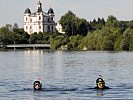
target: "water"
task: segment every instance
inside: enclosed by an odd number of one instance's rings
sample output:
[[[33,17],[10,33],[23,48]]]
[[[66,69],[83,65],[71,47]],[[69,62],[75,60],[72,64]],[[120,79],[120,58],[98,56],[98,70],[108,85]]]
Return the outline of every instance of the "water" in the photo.
[[[97,100],[120,99],[133,99],[133,62],[133,52],[103,52],[85,51],[81,51],[65,52],[61,51],[53,52],[41,50],[25,50],[23,51],[8,51],[0,52],[0,100],[93,100]],[[98,91],[94,89],[88,89],[95,87],[95,81],[99,74],[103,76],[106,82],[106,85],[113,89],[102,91]],[[43,91],[34,91],[32,85],[34,81],[40,79],[42,80],[43,86]]]

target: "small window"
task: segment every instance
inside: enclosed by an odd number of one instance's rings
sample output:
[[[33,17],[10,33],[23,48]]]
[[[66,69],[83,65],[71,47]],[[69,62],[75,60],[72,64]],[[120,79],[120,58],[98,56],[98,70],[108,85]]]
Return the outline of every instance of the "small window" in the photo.
[[[27,22],[27,18],[26,16],[26,20]]]
[[[52,33],[54,28],[52,24]]]
[[[26,30],[28,30],[28,26],[26,26]]]
[[[50,26],[46,27],[48,28],[48,32],[50,32]]]
[[[46,18],[45,17],[43,18],[44,22],[46,22]]]
[[[41,30],[41,26],[39,26],[40,31]]]
[[[30,18],[30,22],[32,22],[32,18]]]
[[[48,26],[48,29],[50,29],[50,26]]]
[[[48,21],[49,23],[49,19],[48,17]]]
[[[51,21],[53,21],[53,17],[51,17]]]
[[[30,31],[32,28],[32,26],[30,26]]]
[[[39,20],[41,20],[41,16],[39,16]]]

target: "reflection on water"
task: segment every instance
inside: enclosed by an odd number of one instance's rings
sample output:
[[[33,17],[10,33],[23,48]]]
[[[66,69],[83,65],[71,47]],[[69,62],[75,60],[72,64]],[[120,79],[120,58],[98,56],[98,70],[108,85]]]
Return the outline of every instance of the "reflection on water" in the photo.
[[[55,62],[54,60],[55,64],[53,64],[57,67],[54,67],[55,69],[54,73],[55,72],[56,72],[55,75],[56,80],[57,78],[62,79],[63,77],[63,66],[62,68],[63,64],[63,58],[64,54],[63,56],[62,52],[58,51],[56,52],[55,53],[54,58]]]
[[[32,72],[38,72],[41,70],[40,66],[41,67],[43,62],[42,59],[43,54],[43,50],[38,51],[40,50],[36,50],[32,51],[28,50],[29,51],[24,51],[24,55],[25,65],[24,64],[25,69],[29,71],[30,70]]]
[[[49,100],[77,100],[100,99],[104,100],[111,99],[133,99],[132,92],[133,94],[133,83],[132,79],[133,73],[133,66],[132,68],[133,62],[132,63],[133,56],[133,52],[105,52],[83,51],[79,51],[67,52],[59,51],[53,52],[41,50],[27,50],[23,51],[10,51],[0,52],[0,100],[10,100],[14,99],[19,100],[44,100],[42,99]],[[99,91],[92,89],[96,85],[95,80],[100,73],[103,76],[106,82],[106,85],[113,88],[105,91]],[[32,83],[39,78],[40,78],[43,84],[43,91],[33,91]]]
[[[103,90],[97,90],[97,96],[103,96]]]

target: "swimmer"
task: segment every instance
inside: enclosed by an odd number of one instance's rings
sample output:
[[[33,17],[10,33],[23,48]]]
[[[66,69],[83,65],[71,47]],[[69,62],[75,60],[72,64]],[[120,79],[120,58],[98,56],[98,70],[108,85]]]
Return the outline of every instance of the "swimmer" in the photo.
[[[35,81],[33,84],[34,91],[35,90],[41,90],[42,84],[40,81]]]
[[[101,77],[97,78],[96,83],[97,87],[96,85],[95,89],[109,89],[109,87],[105,86],[105,82],[101,75],[98,75]]]

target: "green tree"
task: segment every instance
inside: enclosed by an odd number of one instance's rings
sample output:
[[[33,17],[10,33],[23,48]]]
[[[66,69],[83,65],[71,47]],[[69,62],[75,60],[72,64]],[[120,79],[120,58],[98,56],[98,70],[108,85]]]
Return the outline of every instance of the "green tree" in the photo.
[[[12,31],[11,27],[12,29],[11,25],[7,24],[9,25],[4,26],[6,27],[1,27],[0,30],[0,43],[3,44],[8,44],[12,43],[12,38],[11,40],[12,33],[11,29]]]
[[[97,21],[95,18],[92,22],[91,20],[88,26],[88,30],[91,32],[96,31],[94,30],[103,29],[101,28],[105,25],[105,21],[103,17],[102,19],[98,17]]]
[[[118,26],[118,22],[119,22],[116,17],[115,17],[111,15],[109,17],[108,15],[107,21],[105,25],[109,27],[114,26],[112,27],[117,27]]]
[[[56,49],[57,49],[63,45],[63,37],[61,36],[56,36],[55,38],[51,38],[51,48],[55,50]]]
[[[71,43],[73,48],[78,48],[79,44],[80,46],[81,41],[83,38],[83,36],[79,35],[75,35],[77,36],[71,36],[70,39],[70,45]]]
[[[102,38],[103,36],[102,45],[101,43],[102,48],[100,49],[105,50],[114,50],[114,46],[117,36],[117,35],[119,32],[119,28],[111,27],[105,27],[101,30]]]
[[[37,33],[34,33],[30,35],[29,39],[29,43],[33,44],[37,43]]]
[[[123,50],[127,50],[128,51],[129,50],[133,50],[133,29],[129,28],[127,28],[123,34],[123,39],[122,44]]]
[[[129,45],[129,50],[133,51],[133,29],[131,29],[131,33]]]
[[[87,33],[87,29],[88,25],[87,27],[87,21],[84,19],[78,18],[73,12],[69,11],[67,11],[69,12],[65,14],[65,15],[61,17],[60,21],[59,21],[63,28],[63,29],[68,36],[73,36],[78,34],[82,35],[86,35]]]

